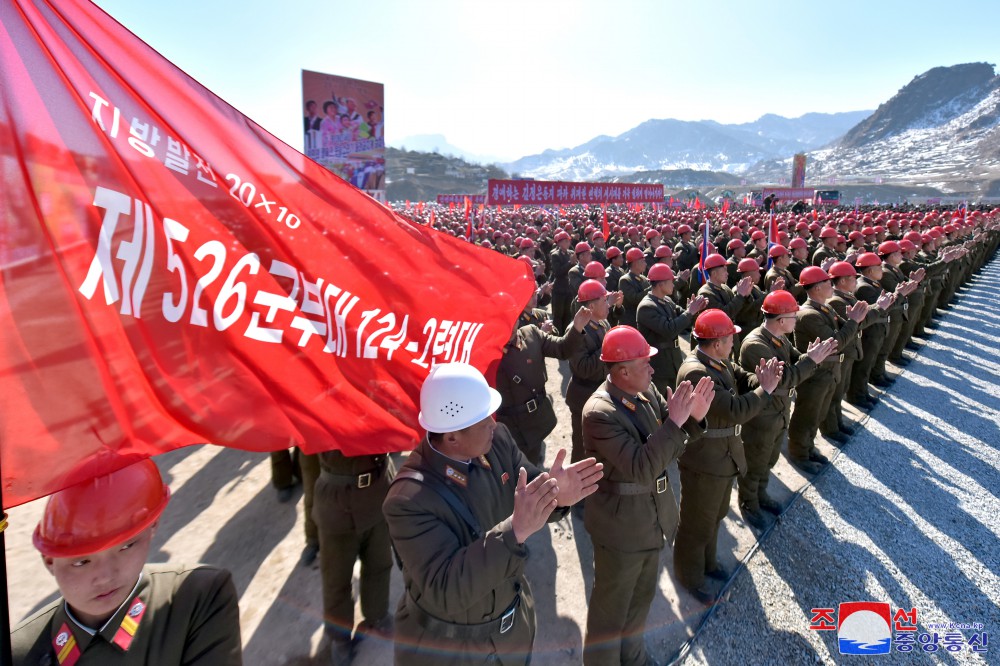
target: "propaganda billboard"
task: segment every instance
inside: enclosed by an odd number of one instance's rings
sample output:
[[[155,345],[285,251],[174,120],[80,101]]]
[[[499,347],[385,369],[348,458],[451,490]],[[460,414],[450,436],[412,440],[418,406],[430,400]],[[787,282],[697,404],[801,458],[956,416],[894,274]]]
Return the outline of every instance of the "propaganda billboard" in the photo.
[[[380,83],[303,70],[302,74],[304,127],[304,154],[379,201],[385,200],[384,85]]]

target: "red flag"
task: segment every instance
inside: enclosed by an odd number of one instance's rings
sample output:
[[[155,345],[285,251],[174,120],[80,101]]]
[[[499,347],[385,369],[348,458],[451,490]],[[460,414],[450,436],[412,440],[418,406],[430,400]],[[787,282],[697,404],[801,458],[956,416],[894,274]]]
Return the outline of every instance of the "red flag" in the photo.
[[[727,214],[730,207],[730,201],[729,199],[725,199],[722,207],[722,211],[723,215]]]
[[[817,221],[818,219],[818,213],[816,209],[814,208],[812,211],[812,217],[813,221]]]
[[[602,207],[602,232],[606,241],[610,238],[609,233],[609,222],[608,217],[607,204],[603,204]]]
[[[465,219],[467,222],[470,218],[471,208],[471,203],[469,197],[464,197],[464,211]]]
[[[409,448],[420,435],[416,419],[419,387],[432,364],[464,359],[485,371],[494,363],[534,285],[523,264],[404,219],[274,137],[185,75],[87,0],[11,0],[0,4],[0,153],[5,161],[0,251],[0,402],[7,417],[0,422],[0,450],[5,507],[13,506],[157,453],[202,441],[263,452],[298,445],[308,452],[338,448],[351,456]]]

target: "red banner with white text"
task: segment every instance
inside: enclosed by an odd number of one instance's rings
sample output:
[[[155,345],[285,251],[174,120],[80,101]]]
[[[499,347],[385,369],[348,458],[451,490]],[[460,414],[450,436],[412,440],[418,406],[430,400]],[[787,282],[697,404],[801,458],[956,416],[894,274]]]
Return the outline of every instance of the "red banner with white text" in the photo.
[[[494,205],[598,204],[664,203],[664,186],[660,184],[601,183],[489,179],[488,184],[487,204]]]
[[[433,363],[467,361],[486,371],[497,358],[535,284],[523,264],[405,220],[263,130],[171,64],[87,0],[9,0],[0,4],[0,175],[4,186],[0,205],[0,464],[6,508],[151,455],[201,441],[262,452],[298,445],[308,452],[339,449],[350,455],[411,449],[420,435],[416,421],[419,387]]]

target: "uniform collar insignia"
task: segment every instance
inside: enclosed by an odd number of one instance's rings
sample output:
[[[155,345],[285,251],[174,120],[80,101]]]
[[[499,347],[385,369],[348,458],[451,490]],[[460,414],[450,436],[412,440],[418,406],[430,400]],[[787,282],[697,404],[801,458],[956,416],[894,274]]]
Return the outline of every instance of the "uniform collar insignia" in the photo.
[[[488,460],[485,455],[481,455],[478,459],[480,463],[484,468],[488,469],[492,469],[490,464]]]
[[[64,622],[57,633],[52,642],[53,648],[60,666],[73,666],[79,660],[81,653],[76,641],[75,636],[69,628],[68,623]]]
[[[445,464],[445,476],[458,485],[464,488],[468,486],[468,480],[467,476],[452,466]]]
[[[636,405],[623,396],[621,399],[622,404],[631,411],[636,411]]]
[[[640,401],[648,403],[650,402],[649,399],[643,394],[641,393],[636,396]]]
[[[137,596],[132,602],[127,612],[114,636],[113,643],[123,650],[127,652],[147,608],[146,604]]]

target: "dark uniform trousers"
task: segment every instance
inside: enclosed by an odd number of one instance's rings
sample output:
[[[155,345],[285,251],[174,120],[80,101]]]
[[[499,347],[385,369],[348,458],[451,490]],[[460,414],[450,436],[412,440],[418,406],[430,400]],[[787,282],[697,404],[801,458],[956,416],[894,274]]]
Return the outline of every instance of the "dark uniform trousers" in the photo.
[[[687,358],[680,368],[677,379],[678,384],[686,380],[696,385],[704,375],[711,377],[715,386],[715,395],[706,417],[706,429],[697,444],[686,448],[679,461],[681,484],[682,488],[679,526],[674,548],[674,565],[676,578],[685,588],[694,589],[703,586],[705,574],[715,570],[718,566],[716,554],[719,525],[727,513],[734,479],[746,472],[746,459],[743,444],[737,427],[748,422],[768,404],[770,398],[757,384],[756,376],[729,362],[716,360],[696,348]]]
[[[907,319],[889,354],[889,361],[899,361],[903,356],[903,351],[905,347],[911,340],[924,308],[925,296],[923,284],[921,283],[914,292],[907,297]],[[917,267],[909,263],[903,271],[904,275],[908,278],[909,273]]]
[[[303,488],[304,518],[304,528],[306,543],[310,545],[318,545],[318,535],[316,525],[312,517],[312,509],[314,498],[314,487],[319,474],[319,462],[316,455],[303,454],[297,447],[291,450],[285,449],[269,453],[272,475],[272,483],[276,488],[281,489],[294,485],[296,470],[301,477]]]
[[[794,335],[795,345],[800,353],[805,353],[809,345],[816,339],[824,340],[833,336],[837,343],[837,350],[819,366],[814,374],[796,387],[796,400],[789,425],[788,438],[788,451],[791,458],[805,461],[814,447],[814,439],[821,423],[826,417],[837,384],[841,379],[841,365],[846,347],[854,342],[858,327],[854,321],[840,318],[832,307],[810,299],[798,312]]]
[[[849,342],[845,348],[844,359],[841,365],[841,379],[837,384],[826,415],[820,430],[825,434],[832,434],[838,432],[840,423],[843,418],[842,403],[850,383],[854,366],[862,358],[863,352],[862,339],[864,330],[877,322],[882,314],[873,308],[868,311],[865,319],[860,323],[858,332],[854,342]],[[847,319],[847,309],[854,306],[858,300],[853,294],[837,290],[828,303],[842,319]]]
[[[747,464],[746,472],[738,478],[738,491],[740,504],[758,512],[760,499],[766,497],[770,471],[778,461],[783,440],[789,424],[789,415],[793,388],[815,373],[817,366],[809,357],[795,349],[791,341],[783,336],[776,336],[762,326],[748,334],[740,349],[740,367],[751,373],[762,359],[778,358],[785,363],[781,381],[771,396],[770,403],[741,430]]]
[[[571,303],[575,294],[570,291],[568,274],[572,265],[569,251],[556,248],[550,254],[551,275],[553,282],[552,298],[551,305],[554,325],[559,332],[566,332],[572,317],[570,310]]]
[[[524,570],[528,555],[527,547],[515,541],[511,519],[519,467],[526,467],[529,481],[542,472],[521,454],[505,426],[497,424],[489,453],[468,462],[456,461],[434,450],[426,439],[413,451],[402,469],[418,471],[424,478],[423,483],[408,477],[404,470],[390,489],[383,506],[391,537],[401,562],[405,590],[395,614],[395,663],[399,666],[489,664],[529,664],[535,632],[534,604]],[[446,485],[475,518],[482,533],[477,534],[431,483]],[[567,511],[559,508],[550,515],[550,522],[563,518]]]
[[[607,370],[604,362],[600,360],[601,349],[604,337],[608,329],[607,322],[595,322],[591,321],[580,334],[574,330],[570,332],[570,351],[569,362],[572,373],[567,389],[566,400],[571,415],[572,441],[571,461],[575,462],[584,459],[583,447],[582,418],[584,406],[593,393],[606,378]]]
[[[877,359],[878,353],[882,346],[888,329],[887,314],[876,310],[873,322],[863,329],[861,341],[862,349],[861,358],[856,361],[852,369],[848,388],[846,394],[849,400],[856,401],[869,395],[868,383],[870,379],[874,378],[873,373]],[[858,286],[854,295],[860,300],[864,300],[873,306],[883,292],[880,285],[863,276],[858,278]]]
[[[59,598],[25,620],[11,632],[13,666],[55,666],[68,660],[59,660],[59,651],[67,650],[67,658],[77,649],[77,666],[239,666],[242,662],[238,599],[236,588],[228,571],[201,565],[192,566],[160,564],[145,566],[136,590],[93,637],[68,616],[63,598]],[[122,635],[127,631],[126,619],[136,625],[130,638]]]
[[[545,357],[561,359],[568,358],[572,342],[578,337],[573,330],[570,335],[558,337],[543,332],[537,326],[521,326],[516,333],[515,344],[505,349],[497,370],[496,387],[503,399],[496,419],[507,426],[520,449],[533,464],[540,466],[544,458],[544,439],[556,425],[556,418],[551,399],[545,391],[547,376]]]
[[[649,344],[657,349],[658,353],[649,359],[654,371],[652,382],[663,396],[667,394],[667,388],[674,388],[677,372],[684,359],[679,347],[679,336],[692,325],[693,317],[675,303],[669,298],[659,298],[648,293],[640,303],[637,312],[637,328]]]
[[[361,560],[360,585],[361,612],[368,623],[377,623],[388,615],[389,593],[392,559],[388,528],[380,508],[395,472],[388,454],[347,457],[337,450],[318,454],[321,470],[316,486],[313,516],[318,526],[325,632],[335,642],[349,642],[354,628],[354,604],[352,578],[355,562]]]
[[[703,428],[690,420],[683,430],[667,419],[667,406],[661,394],[653,386],[638,395],[629,395],[606,380],[585,404],[583,419],[585,454],[604,464],[604,478],[600,481],[597,492],[586,499],[585,525],[594,545],[594,585],[588,609],[584,662],[588,666],[600,664],[646,664],[647,658],[643,637],[645,622],[656,587],[659,565],[659,552],[673,537],[678,523],[678,508],[665,470],[678,458],[688,441],[688,431],[695,437]]]

